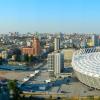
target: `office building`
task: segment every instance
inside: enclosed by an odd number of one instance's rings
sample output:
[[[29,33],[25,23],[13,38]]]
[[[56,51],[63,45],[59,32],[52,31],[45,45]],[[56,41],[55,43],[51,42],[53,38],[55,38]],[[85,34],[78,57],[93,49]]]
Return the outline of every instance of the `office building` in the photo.
[[[83,40],[83,42],[82,40],[80,44],[81,48],[86,48],[87,46],[86,40]]]
[[[49,54],[48,55],[48,60],[47,64],[48,62],[48,67],[50,74],[50,76],[54,76],[58,77],[63,70],[64,68],[64,55],[62,53],[58,52],[54,52]]]
[[[93,46],[100,46],[100,40],[99,35],[93,34],[92,37]]]
[[[96,46],[96,41],[97,37],[94,33],[92,36],[93,47],[94,46]]]
[[[56,51],[60,49],[60,39],[59,38],[55,38],[54,41],[54,50]]]
[[[54,76],[54,53],[50,53],[49,55],[48,53],[48,58],[47,62],[48,66],[48,69],[50,76]]]
[[[64,55],[62,53],[58,52],[56,53],[54,53],[54,74],[58,76],[59,76],[62,71],[63,71],[64,67]]]

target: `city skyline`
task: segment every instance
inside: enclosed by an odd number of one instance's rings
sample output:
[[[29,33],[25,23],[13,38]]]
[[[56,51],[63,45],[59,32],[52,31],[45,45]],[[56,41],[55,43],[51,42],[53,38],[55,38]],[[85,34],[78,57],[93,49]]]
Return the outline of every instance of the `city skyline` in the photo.
[[[0,1],[0,13],[1,11],[0,19],[0,33],[13,32],[17,31],[22,33],[29,32],[37,32],[35,31],[42,32],[49,32],[53,33],[58,32],[77,32],[82,33],[93,32],[100,33],[99,29],[100,23],[100,19],[99,21],[100,16],[99,12],[100,8],[99,3],[100,5],[100,1],[98,0],[2,0],[4,1]]]

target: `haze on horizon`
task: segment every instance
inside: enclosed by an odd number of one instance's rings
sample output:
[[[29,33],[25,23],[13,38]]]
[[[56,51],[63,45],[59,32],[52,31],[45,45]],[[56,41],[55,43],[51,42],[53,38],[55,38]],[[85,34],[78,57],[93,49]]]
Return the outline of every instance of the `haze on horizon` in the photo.
[[[21,33],[28,32],[37,32],[35,31],[42,32],[81,32],[79,33],[86,32],[95,32],[100,33],[100,27],[99,29],[100,23],[100,0],[1,0],[0,3],[0,33],[13,32],[17,31]]]

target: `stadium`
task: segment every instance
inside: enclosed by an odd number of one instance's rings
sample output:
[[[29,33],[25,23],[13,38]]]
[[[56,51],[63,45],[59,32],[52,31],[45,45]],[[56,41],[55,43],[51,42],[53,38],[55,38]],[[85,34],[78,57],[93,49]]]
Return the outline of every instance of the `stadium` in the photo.
[[[100,47],[96,47],[98,48],[91,48],[81,49],[77,51],[73,54],[72,63],[73,68],[76,75],[79,80],[83,83],[89,86],[90,87],[92,87],[96,89],[100,89]]]

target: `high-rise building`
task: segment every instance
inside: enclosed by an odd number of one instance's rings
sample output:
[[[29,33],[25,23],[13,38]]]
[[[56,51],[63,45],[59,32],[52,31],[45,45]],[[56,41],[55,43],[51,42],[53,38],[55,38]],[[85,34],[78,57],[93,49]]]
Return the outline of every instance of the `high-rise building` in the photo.
[[[64,55],[62,53],[58,52],[57,52],[55,53],[54,54],[54,74],[58,76],[59,76],[59,74],[63,71],[64,67]]]
[[[40,54],[40,42],[38,38],[33,38],[33,42],[32,46],[34,49],[34,54],[36,55]]]
[[[92,36],[92,41],[94,47],[96,44],[96,35],[94,33]]]
[[[93,34],[92,37],[93,46],[99,46],[100,44],[99,45],[100,38],[99,40],[99,35],[95,34]]]
[[[64,67],[64,55],[62,53],[58,52],[54,52],[49,54],[48,55],[48,68],[51,76],[59,76],[62,71],[63,71]]]
[[[50,76],[54,76],[54,53],[50,53],[49,55],[48,53],[48,61],[47,59],[48,68]]]
[[[59,38],[55,38],[54,41],[54,50],[56,51],[60,49],[60,39]]]
[[[100,34],[98,37],[98,46],[100,46]]]
[[[80,44],[81,48],[86,48],[87,46],[86,40],[83,40],[83,42],[82,40]]]

